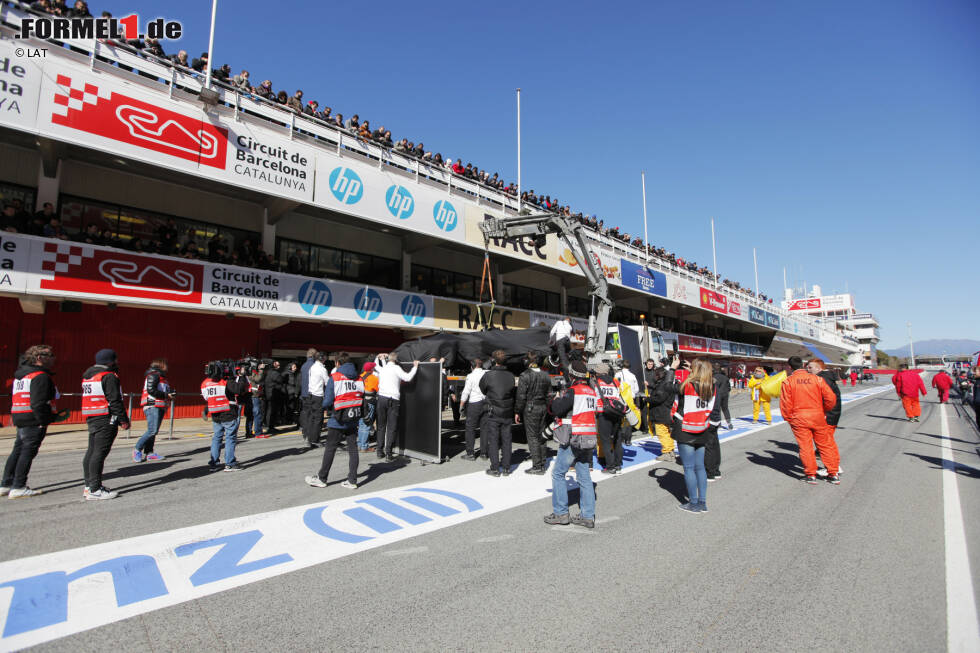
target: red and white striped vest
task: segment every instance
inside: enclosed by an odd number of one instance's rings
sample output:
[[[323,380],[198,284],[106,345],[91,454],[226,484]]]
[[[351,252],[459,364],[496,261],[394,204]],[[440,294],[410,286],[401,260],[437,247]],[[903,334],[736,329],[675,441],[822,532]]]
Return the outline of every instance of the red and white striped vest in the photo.
[[[14,380],[13,385],[12,407],[11,412],[15,414],[32,412],[30,401],[30,390],[31,380],[44,372],[39,370],[25,375],[23,378]]]
[[[618,386],[613,383],[608,383],[597,377],[595,380],[597,388],[600,394],[598,405],[600,411],[603,407],[602,398],[611,398],[621,400]]]
[[[682,430],[689,433],[704,433],[711,425],[708,420],[709,416],[713,409],[716,397],[715,391],[709,401],[705,401],[699,397],[693,384],[687,384],[681,397],[682,404],[679,408],[683,411]]]
[[[168,400],[152,397],[148,393],[148,384],[150,375],[147,375],[144,380],[144,384],[140,402],[141,406],[152,406],[158,408],[165,408]],[[158,391],[169,394],[170,390],[167,378],[160,373],[157,385]]]
[[[104,371],[96,374],[90,378],[83,379],[82,386],[82,414],[87,417],[105,415],[109,415],[109,406],[105,396],[102,384],[102,379],[108,375],[118,376],[115,372],[109,371]],[[120,394],[122,393],[120,386]]]
[[[233,402],[230,401],[226,394],[226,381],[223,379],[219,381],[215,381],[207,377],[201,384],[201,393],[207,404],[208,415],[223,412],[230,410]]]
[[[596,417],[596,412],[601,410],[601,402],[594,389],[586,384],[576,384],[571,387],[574,397],[571,419],[562,419],[563,424],[571,424],[573,435],[598,436]]]
[[[334,409],[339,410],[361,406],[363,401],[364,391],[364,383],[360,378],[356,379],[349,379],[338,371],[330,375],[333,381],[334,397]]]

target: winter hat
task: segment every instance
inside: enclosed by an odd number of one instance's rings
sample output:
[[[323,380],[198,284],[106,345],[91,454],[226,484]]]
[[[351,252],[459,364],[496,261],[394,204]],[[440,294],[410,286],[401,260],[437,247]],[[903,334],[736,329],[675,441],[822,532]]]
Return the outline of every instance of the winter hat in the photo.
[[[117,359],[117,355],[115,351],[111,349],[100,349],[95,356],[95,363],[98,365],[103,365],[108,366],[116,363]]]
[[[581,361],[575,361],[570,364],[569,374],[573,377],[584,379],[588,377],[588,370],[585,363]]]
[[[365,362],[362,369],[366,372],[370,372],[374,370],[376,366],[377,365],[373,362]]]
[[[599,374],[606,375],[610,373],[611,369],[609,363],[599,363],[594,366],[597,373]]]

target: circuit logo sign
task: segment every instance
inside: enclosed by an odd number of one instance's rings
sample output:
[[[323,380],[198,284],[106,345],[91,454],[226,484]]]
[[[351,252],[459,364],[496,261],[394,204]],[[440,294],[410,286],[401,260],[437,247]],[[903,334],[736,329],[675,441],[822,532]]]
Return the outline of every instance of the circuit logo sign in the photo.
[[[383,309],[383,302],[381,297],[377,290],[368,287],[358,290],[354,297],[354,308],[358,316],[365,320],[371,321],[377,319],[380,315]]]
[[[414,199],[411,193],[405,187],[398,185],[391,185],[386,192],[386,203],[388,210],[393,217],[400,219],[407,219],[414,213]]]
[[[302,309],[311,315],[318,316],[327,312],[332,305],[332,293],[328,285],[319,280],[311,280],[303,283],[300,287],[297,299]]]
[[[426,308],[425,303],[422,298],[416,295],[407,295],[403,300],[401,304],[401,312],[404,320],[411,325],[418,325],[426,318]]]
[[[48,16],[26,17],[21,19],[20,33],[14,38],[25,39],[35,37],[42,39],[75,40],[110,39],[119,40],[156,39],[179,40],[184,30],[180,21],[168,21],[162,18],[157,18],[148,22],[144,32],[139,31],[139,18],[136,13],[121,18],[101,17],[72,18]]]
[[[435,223],[441,230],[449,232],[456,228],[458,221],[458,213],[452,204],[445,200],[440,200],[433,206],[433,215]]]
[[[358,174],[350,168],[340,166],[332,170],[328,179],[330,189],[337,200],[345,204],[354,204],[361,200],[363,193],[363,184]]]

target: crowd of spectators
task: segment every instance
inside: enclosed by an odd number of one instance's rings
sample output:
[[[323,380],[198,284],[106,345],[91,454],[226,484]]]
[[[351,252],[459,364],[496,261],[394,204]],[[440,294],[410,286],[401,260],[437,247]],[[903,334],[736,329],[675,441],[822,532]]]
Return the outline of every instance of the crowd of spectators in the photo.
[[[305,100],[303,90],[297,90],[291,95],[285,90],[275,90],[269,78],[254,86],[247,68],[234,75],[229,63],[211,69],[212,79],[215,83],[252,98],[277,104],[297,115],[323,123],[366,142],[370,142],[404,156],[414,158],[431,167],[439,167],[461,177],[514,197],[518,194],[517,184],[504,181],[503,177],[457,158],[443,157],[442,153],[426,147],[422,141],[416,142],[403,138],[394,142],[391,131],[382,124],[373,129],[369,120],[354,113],[348,119],[328,105],[321,107],[317,100]],[[577,220],[595,233],[617,240],[642,252],[646,248],[646,255],[701,277],[708,283],[718,284],[768,303],[773,301],[765,295],[727,279],[721,279],[706,267],[680,257],[662,247],[644,243],[640,237],[621,232],[617,226],[608,226],[594,215],[588,216],[572,212],[571,208],[548,195],[539,195],[533,189],[519,192],[522,205],[557,213]],[[164,60],[185,71],[205,75],[211,65],[207,51],[192,60],[184,49],[168,57],[157,39],[126,40],[126,45],[142,53]],[[33,10],[68,17],[91,17],[85,0],[76,0],[72,8],[67,7],[64,0],[38,0],[30,5]],[[191,258],[201,257],[192,240],[179,254]],[[148,251],[154,244],[136,240],[137,251]],[[214,255],[209,243],[208,259]],[[235,254],[224,249],[224,256]],[[103,12],[101,16],[110,17],[109,12]]]

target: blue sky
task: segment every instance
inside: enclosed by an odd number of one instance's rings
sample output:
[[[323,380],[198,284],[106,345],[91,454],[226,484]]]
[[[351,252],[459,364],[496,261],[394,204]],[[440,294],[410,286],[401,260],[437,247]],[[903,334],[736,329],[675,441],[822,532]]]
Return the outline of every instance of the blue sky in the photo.
[[[710,217],[715,217],[720,274],[753,286],[752,247],[758,248],[760,285],[771,297],[781,296],[784,265],[791,285],[820,283],[825,293],[850,289],[860,309],[880,316],[884,349],[905,343],[907,321],[912,321],[914,338],[977,337],[980,308],[972,258],[980,236],[980,9],[976,0],[824,2],[737,1],[605,3],[543,2],[314,3],[297,0],[219,0],[214,60],[292,93],[297,89],[348,116],[355,113],[429,148],[516,180],[516,87],[522,87],[522,174],[524,187],[548,194],[633,233],[642,233],[641,169],[646,170],[650,241],[703,264],[711,263]],[[185,37],[163,45],[168,53],[184,47],[194,56],[206,49],[210,3],[200,0],[142,3],[90,0],[93,13],[106,9],[123,16],[137,6],[143,20],[161,15],[184,22]]]

